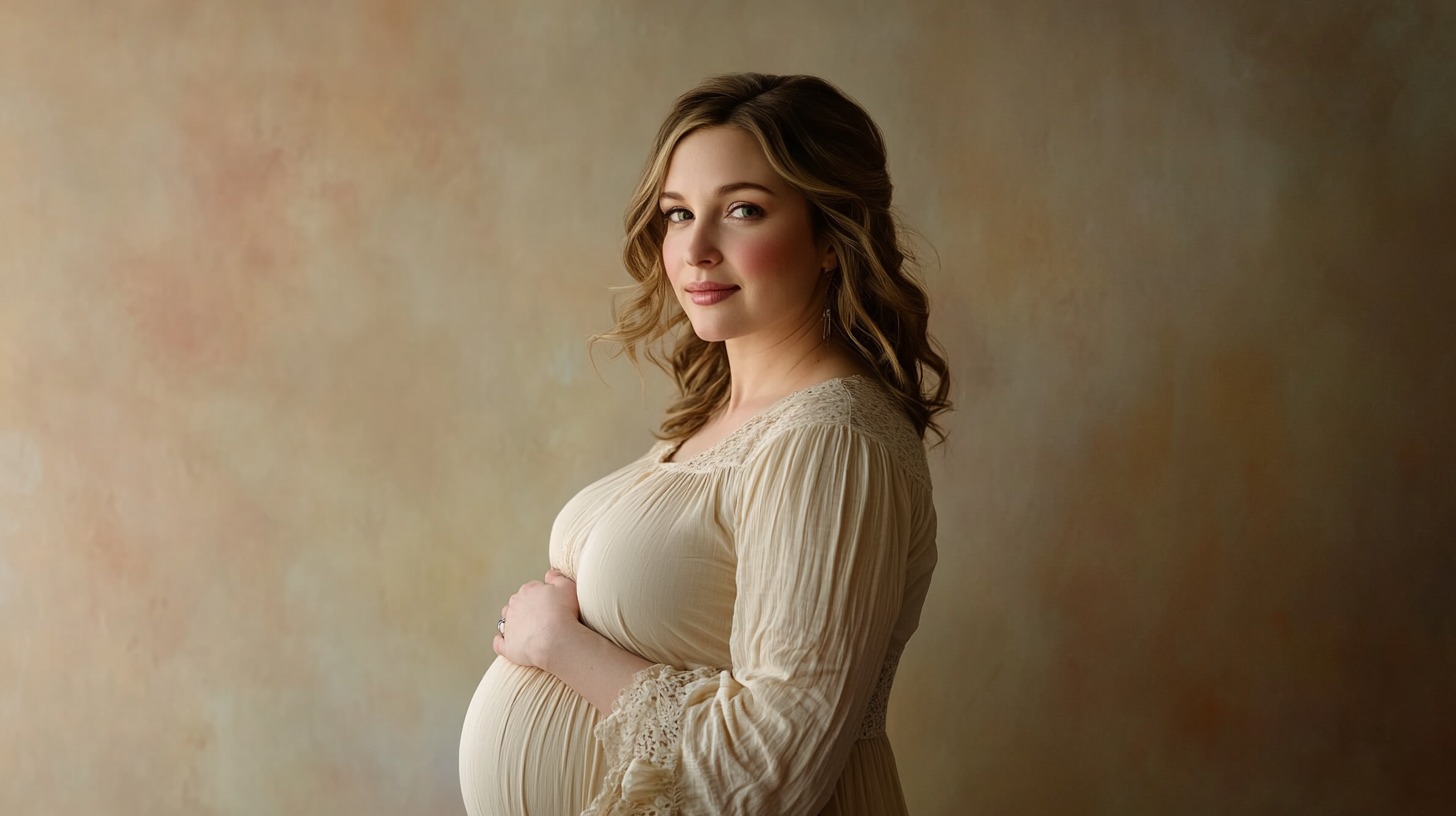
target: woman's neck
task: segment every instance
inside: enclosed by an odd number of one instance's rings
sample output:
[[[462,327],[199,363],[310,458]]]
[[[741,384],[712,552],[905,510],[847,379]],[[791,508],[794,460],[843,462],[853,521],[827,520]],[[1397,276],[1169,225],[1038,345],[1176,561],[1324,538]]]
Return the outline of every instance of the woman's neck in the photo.
[[[866,369],[854,355],[833,339],[823,339],[821,326],[814,324],[810,334],[806,327],[780,342],[756,346],[745,341],[727,341],[726,348],[730,371],[730,394],[724,411],[727,416],[742,412],[755,413],[793,392],[832,378],[864,373]]]

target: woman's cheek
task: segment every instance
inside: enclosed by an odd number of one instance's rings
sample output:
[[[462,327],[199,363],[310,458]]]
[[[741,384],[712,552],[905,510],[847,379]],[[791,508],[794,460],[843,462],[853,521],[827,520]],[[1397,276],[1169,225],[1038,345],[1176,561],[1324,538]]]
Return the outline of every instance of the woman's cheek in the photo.
[[[746,242],[740,247],[738,272],[746,277],[769,275],[775,275],[794,265],[795,257],[794,245],[789,241],[768,237]]]

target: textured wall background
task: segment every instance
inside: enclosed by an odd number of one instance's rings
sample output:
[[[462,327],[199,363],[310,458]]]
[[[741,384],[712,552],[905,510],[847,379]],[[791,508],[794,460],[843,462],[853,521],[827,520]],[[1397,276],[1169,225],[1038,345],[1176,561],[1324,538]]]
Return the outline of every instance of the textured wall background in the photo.
[[[891,729],[914,813],[1446,813],[1456,799],[1456,569],[1455,565],[1456,262],[1456,10],[1450,2],[1116,2],[735,3],[728,11],[674,3],[15,1],[0,4],[0,813],[11,814],[460,813],[455,753],[464,706],[489,658],[488,636],[502,597],[542,568],[553,513],[578,487],[643,449],[663,391],[614,361],[593,374],[583,341],[607,322],[622,208],[655,125],[673,96],[710,72],[821,72],[862,100],[887,130],[903,211],[934,248],[926,275],[958,379],[952,441],[934,459],[943,527],[941,569],[893,699]]]

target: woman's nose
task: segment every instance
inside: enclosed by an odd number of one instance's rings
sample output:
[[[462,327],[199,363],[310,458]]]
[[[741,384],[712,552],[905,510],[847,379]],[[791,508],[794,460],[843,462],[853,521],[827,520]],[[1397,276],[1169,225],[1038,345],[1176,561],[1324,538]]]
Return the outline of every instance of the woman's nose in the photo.
[[[689,229],[691,230],[685,249],[686,255],[684,259],[687,264],[696,267],[708,268],[717,265],[722,259],[713,230],[710,226],[695,222]]]

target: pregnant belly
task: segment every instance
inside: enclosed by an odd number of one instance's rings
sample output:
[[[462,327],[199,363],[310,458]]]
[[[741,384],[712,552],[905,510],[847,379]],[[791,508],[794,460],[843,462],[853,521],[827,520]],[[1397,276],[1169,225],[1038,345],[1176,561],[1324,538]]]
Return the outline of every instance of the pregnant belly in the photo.
[[[602,752],[592,732],[600,717],[598,711],[554,676],[538,669],[520,667],[498,657],[483,677],[470,704],[462,730],[460,750],[461,789],[469,816],[550,816],[579,813],[597,790],[604,770]]]

